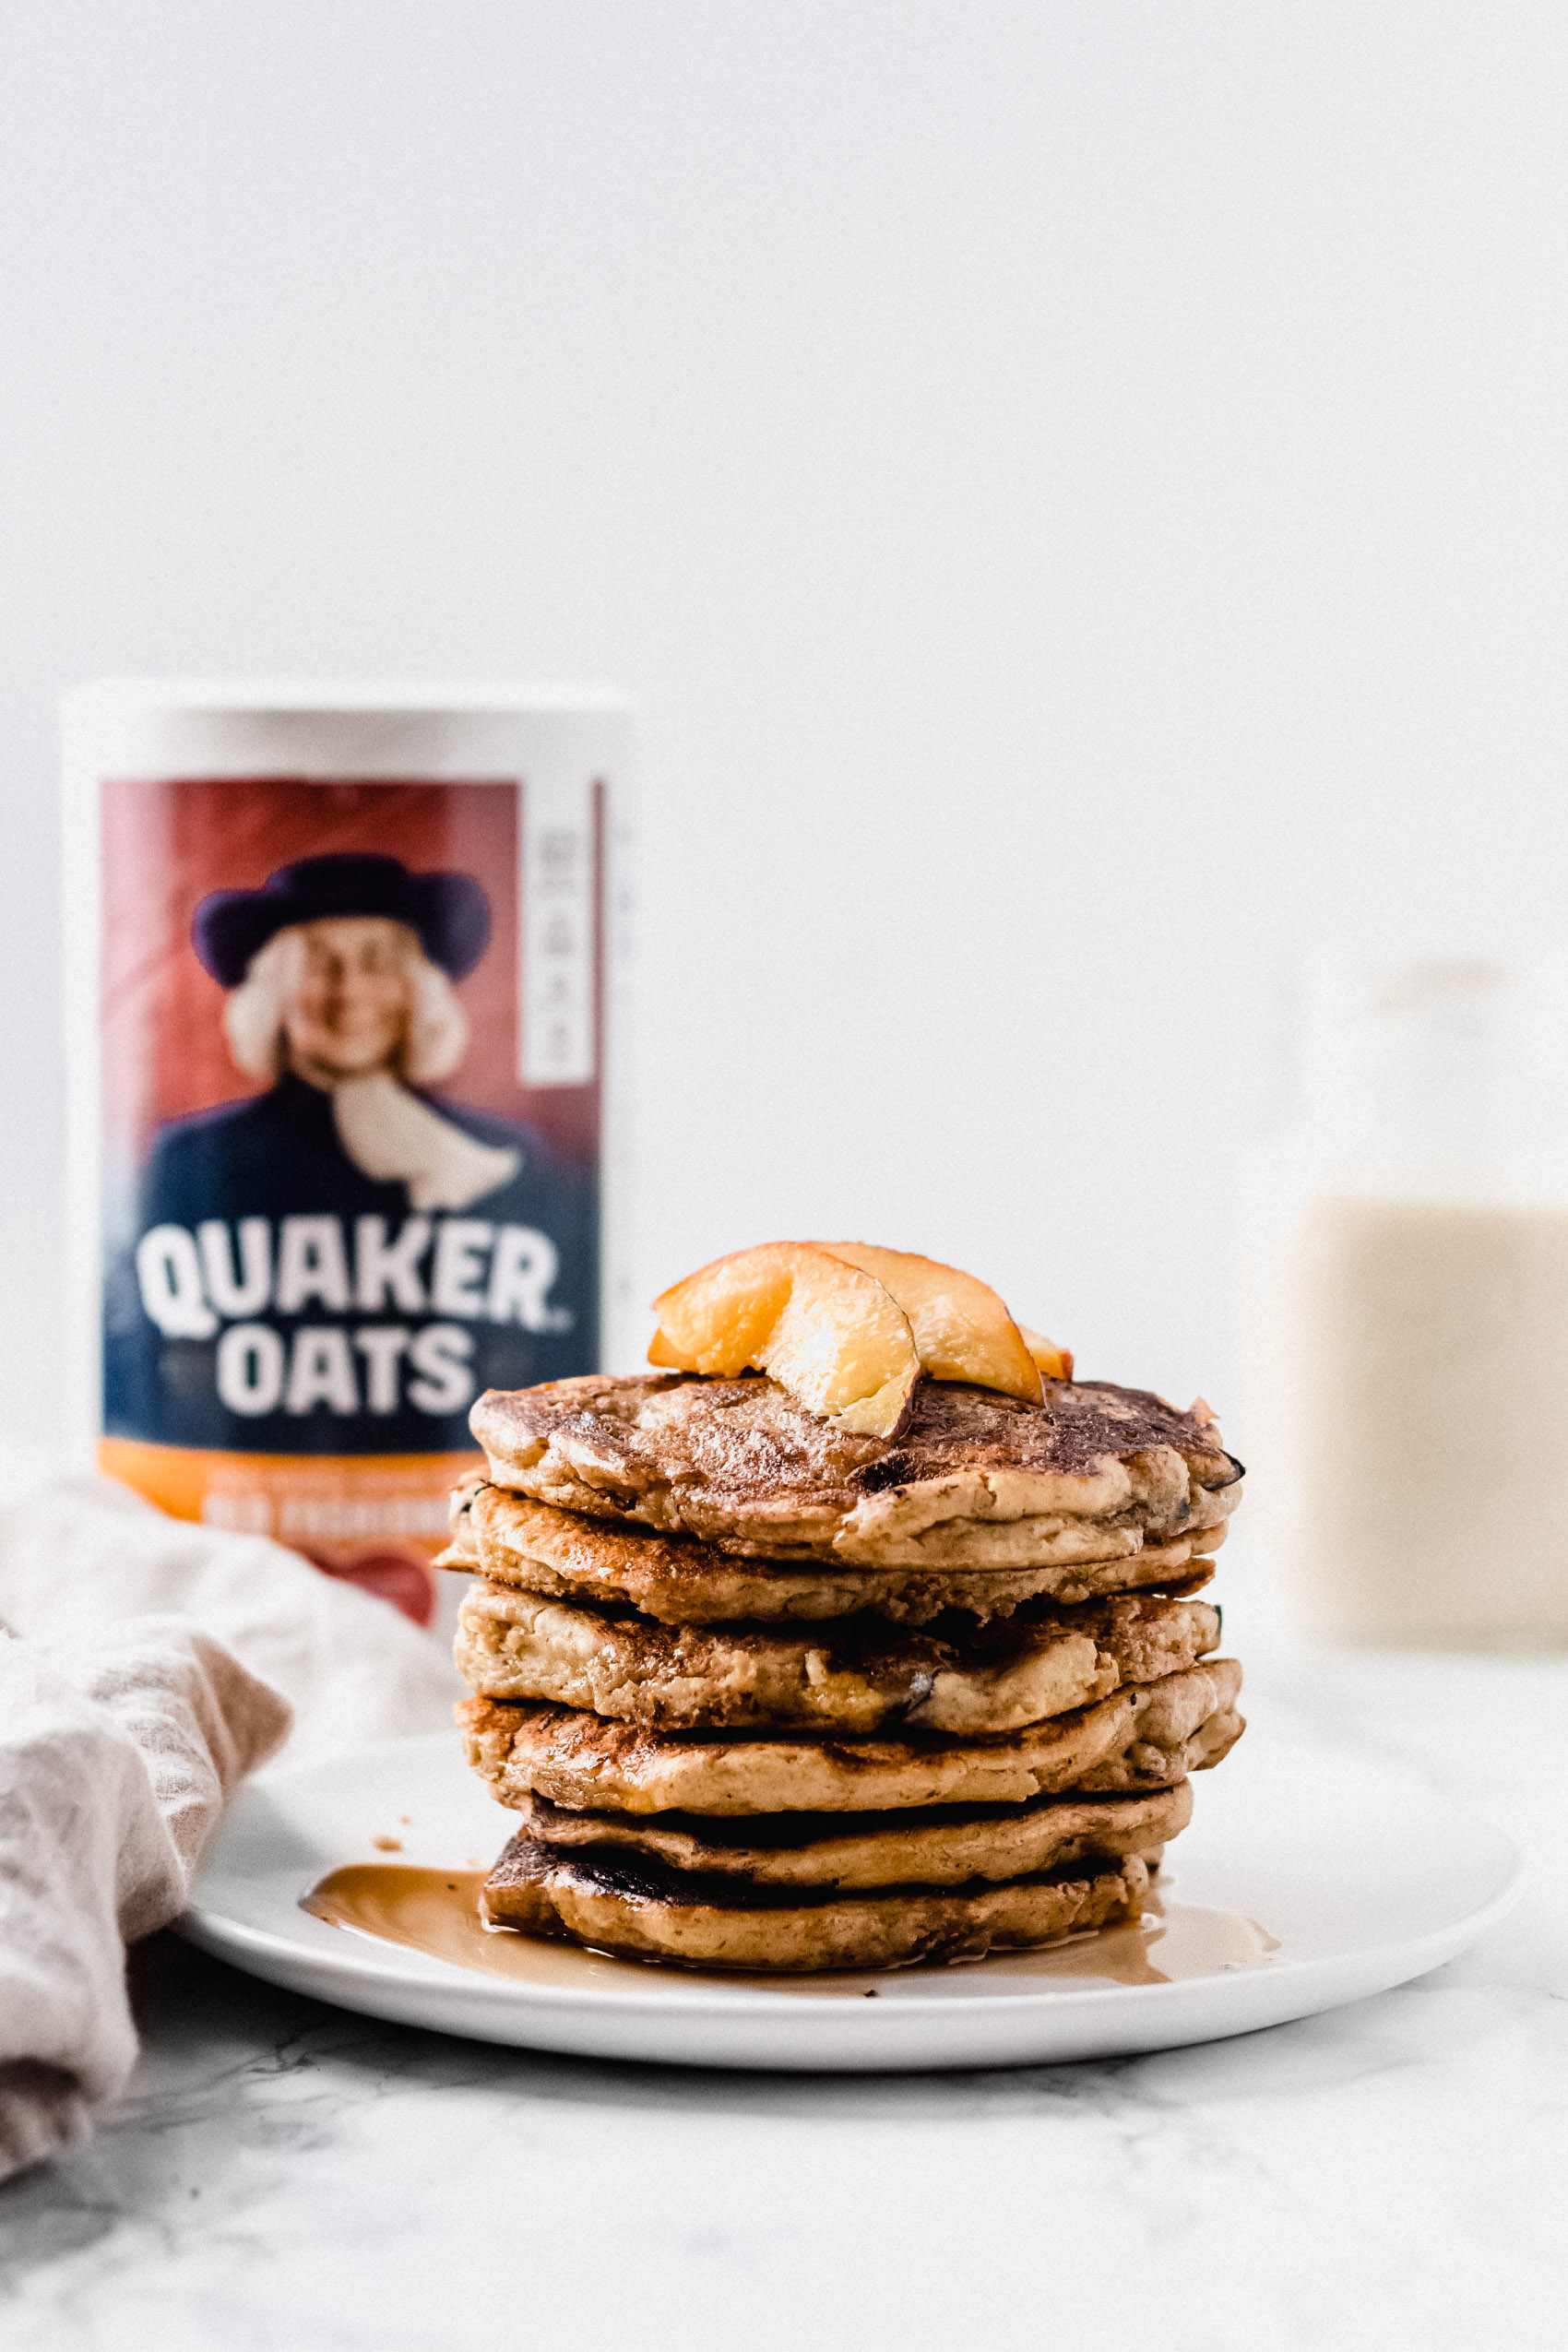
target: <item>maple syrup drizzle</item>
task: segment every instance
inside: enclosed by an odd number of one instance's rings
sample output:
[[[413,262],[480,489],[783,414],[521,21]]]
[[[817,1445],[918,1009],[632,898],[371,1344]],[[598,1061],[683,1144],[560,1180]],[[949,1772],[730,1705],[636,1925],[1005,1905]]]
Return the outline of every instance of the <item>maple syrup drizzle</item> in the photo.
[[[635,1971],[645,1978],[647,1966],[547,1942],[485,1922],[481,1905],[485,1869],[438,1870],[406,1864],[360,1863],[331,1871],[300,1901],[303,1910],[337,1927],[422,1952],[460,1967],[536,1984],[571,1982]],[[1181,1904],[1153,1889],[1141,1921],[1075,1935],[1033,1950],[998,1954],[969,1967],[1013,1979],[1079,1980],[1147,1986],[1267,1966],[1279,1945],[1259,1924],[1241,1913]],[[805,1978],[701,1971],[729,1984],[766,1982],[772,1990],[835,1994],[908,1979],[911,1971]]]

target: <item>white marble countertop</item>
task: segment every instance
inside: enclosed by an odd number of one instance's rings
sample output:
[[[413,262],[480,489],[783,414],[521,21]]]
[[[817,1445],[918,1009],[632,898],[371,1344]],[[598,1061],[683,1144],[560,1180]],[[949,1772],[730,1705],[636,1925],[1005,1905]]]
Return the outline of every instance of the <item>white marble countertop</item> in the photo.
[[[535,2346],[894,2347],[1158,2341],[1166,2352],[1267,2347],[1548,2347],[1568,2342],[1568,1662],[1309,1657],[1248,1641],[1233,1609],[1229,1644],[1247,1657],[1254,1728],[1404,1759],[1523,1843],[1532,1870],[1521,1908],[1473,1953],[1411,1986],[1329,2014],[1232,2041],[1131,2061],[953,2075],[810,2078],[674,2072],[496,2049],[362,2019],[255,1983],[163,1935],[135,1955],[146,2049],[128,2096],[84,2153],[0,2189],[0,2340],[9,2352],[261,2351],[275,2346],[395,2352],[493,2340]]]

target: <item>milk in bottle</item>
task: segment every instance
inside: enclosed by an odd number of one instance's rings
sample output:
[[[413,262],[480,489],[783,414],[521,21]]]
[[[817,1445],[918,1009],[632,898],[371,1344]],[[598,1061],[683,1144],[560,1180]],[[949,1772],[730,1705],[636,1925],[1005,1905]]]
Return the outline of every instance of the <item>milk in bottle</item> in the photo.
[[[1307,1117],[1294,1134],[1258,1156],[1248,1174],[1243,1206],[1242,1414],[1258,1536],[1304,1629],[1333,1640],[1493,1649],[1568,1642],[1568,1190],[1561,1148],[1562,1093],[1549,970],[1473,960],[1373,965],[1336,958],[1319,964],[1309,989],[1304,1062]]]

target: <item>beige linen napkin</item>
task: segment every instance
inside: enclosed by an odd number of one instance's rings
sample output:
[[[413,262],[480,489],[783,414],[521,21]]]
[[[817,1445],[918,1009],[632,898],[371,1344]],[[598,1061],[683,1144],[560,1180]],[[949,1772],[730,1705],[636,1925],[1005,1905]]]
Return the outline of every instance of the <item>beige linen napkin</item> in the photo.
[[[125,1986],[125,1945],[178,1916],[199,1855],[233,1786],[288,1740],[283,1762],[319,1760],[378,1738],[449,1724],[454,1678],[437,1645],[381,1601],[325,1576],[277,1544],[170,1520],[113,1482],[61,1473],[43,1457],[0,1443],[0,2176],[53,2153],[85,2131],[90,2108],[122,2089],[137,2049]]]

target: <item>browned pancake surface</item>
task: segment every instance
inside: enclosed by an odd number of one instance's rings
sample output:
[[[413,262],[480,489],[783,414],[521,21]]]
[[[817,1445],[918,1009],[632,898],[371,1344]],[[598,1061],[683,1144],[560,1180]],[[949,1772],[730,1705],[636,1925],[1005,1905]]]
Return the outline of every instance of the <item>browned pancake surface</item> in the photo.
[[[924,1632],[895,1628],[873,1615],[786,1629],[763,1625],[671,1626],[629,1611],[619,1613],[481,1582],[470,1586],[460,1608],[455,1656],[462,1679],[479,1695],[500,1700],[546,1700],[645,1725],[829,1728],[859,1735],[894,1728],[961,1734],[1008,1730],[1101,1700],[1123,1682],[1150,1681],[1190,1666],[1218,1644],[1220,1613],[1205,1602],[1123,1595],[1072,1610],[1033,1604],[1010,1618],[980,1626],[964,1615]]]
[[[521,1836],[510,1843],[485,1885],[486,1907],[492,1919],[535,1935],[580,1943],[624,1957],[701,1967],[791,1973],[972,1961],[992,1950],[1028,1948],[1073,1932],[1138,1918],[1148,1882],[1143,1860],[1131,1856],[1091,1871],[1045,1874],[965,1889],[886,1889],[862,1893],[766,1889],[673,1871],[642,1858],[560,1852]]]
[[[730,1822],[720,1817],[679,1814],[645,1816],[567,1810],[534,1795],[518,1805],[525,1837],[552,1850],[613,1852],[643,1857],[677,1870],[768,1885],[860,1888],[902,1885],[954,1886],[978,1879],[997,1881],[1138,1855],[1150,1863],[1192,1818],[1192,1786],[1184,1779],[1172,1787],[1132,1794],[1041,1797],[1017,1806],[932,1807],[905,1813],[783,1814]]]
[[[1151,1683],[1127,1686],[1097,1704],[1012,1732],[959,1740],[922,1737],[858,1739],[648,1728],[574,1708],[470,1697],[456,1710],[469,1761],[504,1805],[536,1792],[564,1807],[641,1814],[674,1812],[725,1815],[897,1810],[943,1804],[1022,1803],[1042,1793],[1073,1789],[1109,1791],[1167,1787],[1218,1761],[1243,1728],[1236,1709],[1241,1669],[1234,1659],[1214,1658]]]
[[[724,1551],[777,1558],[837,1558],[873,1565],[1016,1567],[1120,1557],[1220,1528],[1233,1505],[1240,1472],[1207,1420],[1146,1393],[1104,1384],[1048,1382],[1039,1407],[963,1384],[921,1381],[908,1426],[897,1442],[849,1434],[808,1410],[771,1380],[654,1373],[619,1378],[597,1375],[481,1396],[470,1420],[497,1483],[565,1508],[698,1537]]]
[[[1220,1538],[1224,1524],[1158,1545],[1146,1543],[1129,1557],[992,1571],[965,1566],[932,1571],[802,1562],[792,1564],[735,1556],[696,1538],[661,1536],[551,1505],[476,1477],[457,1487],[452,1498],[452,1542],[436,1565],[522,1590],[628,1605],[666,1623],[824,1621],[871,1610],[892,1622],[921,1625],[956,1608],[983,1620],[1008,1615],[1026,1602],[1041,1598],[1072,1605],[1108,1592],[1152,1588],[1182,1597],[1199,1591],[1213,1576],[1211,1562],[1194,1545]]]

